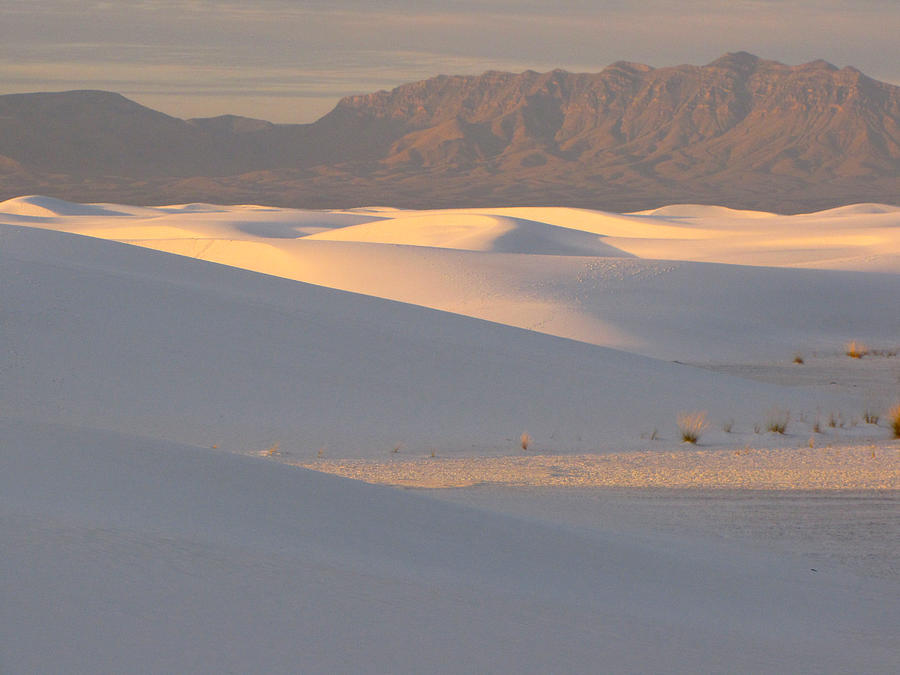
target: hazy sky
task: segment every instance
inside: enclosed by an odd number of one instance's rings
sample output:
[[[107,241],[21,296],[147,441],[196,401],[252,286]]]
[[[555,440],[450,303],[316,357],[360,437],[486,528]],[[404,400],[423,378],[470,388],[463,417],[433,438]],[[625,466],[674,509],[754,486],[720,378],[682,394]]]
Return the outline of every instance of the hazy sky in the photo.
[[[341,96],[372,91],[439,74],[470,74],[490,69],[598,71],[618,59],[658,66],[706,63],[729,51],[743,50],[791,64],[822,58],[839,66],[854,65],[873,77],[900,84],[900,0],[558,0],[552,3],[542,0],[211,0],[0,0],[0,93],[92,88],[117,91],[146,105],[182,118],[234,113],[283,122],[309,122],[327,112]]]

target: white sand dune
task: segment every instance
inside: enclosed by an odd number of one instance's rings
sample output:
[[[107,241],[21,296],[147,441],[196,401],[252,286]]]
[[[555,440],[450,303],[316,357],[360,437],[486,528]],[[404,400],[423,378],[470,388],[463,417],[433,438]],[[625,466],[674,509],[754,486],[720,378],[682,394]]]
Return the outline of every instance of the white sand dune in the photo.
[[[0,292],[5,310],[2,409],[6,414],[148,435],[178,442],[247,451],[279,443],[284,451],[312,457],[321,447],[332,456],[379,456],[400,443],[410,453],[505,453],[516,448],[518,435],[527,429],[538,445],[558,452],[631,448],[647,443],[640,436],[658,427],[671,440],[679,410],[706,409],[714,420],[738,419],[747,427],[775,404],[799,411],[863,405],[816,390],[792,390],[474,319],[265,276],[106,241],[23,227],[3,227],[0,251]]]
[[[895,586],[826,569],[814,574],[802,560],[756,553],[688,537],[675,542],[600,530],[586,535],[530,520],[494,514],[268,462],[121,434],[40,423],[0,422],[0,629],[3,672],[163,672],[446,673],[497,672],[711,672],[888,672],[896,662],[895,626],[900,622],[898,603],[884,602]]]
[[[151,210],[132,207],[127,207],[123,210],[100,204],[79,204],[45,196],[35,195],[11,199],[0,203],[0,212],[9,215],[36,218],[54,218],[58,216],[118,216],[148,214],[153,214]]]
[[[896,275],[820,270],[779,269],[601,256],[535,256],[434,249],[414,246],[318,241],[305,238],[277,243],[221,240],[136,240],[136,244],[339,289],[401,301],[660,358],[692,361],[789,360],[794,352],[833,351],[852,338],[874,344],[896,344],[899,320],[887,308],[894,304],[900,283]]]
[[[707,410],[711,425],[700,442],[725,464],[745,447],[806,448],[817,415],[860,415],[876,379],[882,396],[897,382],[899,360],[886,354],[835,367],[845,338],[895,349],[900,331],[897,209],[874,205],[790,218],[681,207],[637,216],[562,209],[495,209],[421,214],[384,208],[331,212],[194,204],[154,208],[63,203],[39,197],[0,203],[0,660],[1,672],[448,672],[891,672],[900,660],[894,627],[900,623],[895,580],[860,578],[831,565],[813,572],[804,559],[686,534],[677,538],[605,524],[586,528],[461,506],[299,469],[258,455],[300,464],[324,460],[400,461],[520,456],[519,434],[529,432],[545,481],[554,482],[569,464],[553,462],[561,454],[643,451],[684,452],[674,421],[680,410]],[[884,422],[823,429],[815,443],[864,442],[891,453]],[[754,432],[775,406],[793,416],[787,435]],[[880,485],[864,451],[852,455],[868,485]],[[823,351],[808,367],[787,364],[793,350]],[[788,475],[813,449],[778,462]],[[842,367],[854,373],[833,386],[829,378]],[[840,474],[840,447],[827,455]]]
[[[438,213],[433,214],[404,216],[313,234],[307,238],[336,241],[400,244],[503,253],[520,253],[534,255],[581,255],[630,257],[630,255],[603,243],[600,237],[584,231],[517,217],[475,214]]]
[[[183,204],[122,216],[78,216],[21,222],[8,215],[6,221],[116,240],[314,284],[391,299],[660,358],[693,361],[769,361],[790,359],[795,352],[836,351],[851,338],[891,346],[900,334],[900,319],[888,309],[896,304],[900,263],[900,208],[866,205],[791,217],[706,206],[674,205],[636,216],[567,209],[536,208],[418,212],[388,210],[325,212]],[[19,209],[22,199],[0,204],[0,213]]]

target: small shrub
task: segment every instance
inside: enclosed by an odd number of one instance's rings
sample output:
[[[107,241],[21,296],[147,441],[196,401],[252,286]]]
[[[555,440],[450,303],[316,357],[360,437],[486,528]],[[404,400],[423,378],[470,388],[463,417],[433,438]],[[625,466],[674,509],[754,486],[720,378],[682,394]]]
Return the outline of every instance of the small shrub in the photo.
[[[790,411],[776,408],[773,408],[769,413],[766,425],[767,431],[782,434],[784,434],[790,420]]]
[[[520,445],[523,450],[528,450],[529,445],[531,444],[533,439],[527,432],[523,432],[520,437]]]
[[[850,340],[845,346],[845,352],[847,356],[857,359],[861,359],[869,353],[868,347],[862,342],[855,340]]]
[[[798,364],[804,364],[804,359],[803,355],[799,353],[795,353],[793,357],[793,363]]]
[[[892,432],[894,438],[900,438],[900,402],[889,410],[887,414]]]
[[[877,425],[879,421],[880,417],[877,413],[872,412],[868,407],[863,413],[863,419],[865,423],[870,424]]]
[[[689,413],[680,413],[677,417],[677,423],[681,436],[683,442],[696,444],[703,432],[708,428],[707,415],[705,411],[698,411]]]
[[[730,419],[724,423],[723,424],[723,431],[726,433],[731,433],[732,431],[734,421]]]
[[[393,447],[391,451],[393,455],[399,453],[400,449],[402,448],[402,444],[397,443]]]
[[[817,434],[821,433],[821,424],[819,418],[817,417],[813,425],[812,429],[813,433]]]

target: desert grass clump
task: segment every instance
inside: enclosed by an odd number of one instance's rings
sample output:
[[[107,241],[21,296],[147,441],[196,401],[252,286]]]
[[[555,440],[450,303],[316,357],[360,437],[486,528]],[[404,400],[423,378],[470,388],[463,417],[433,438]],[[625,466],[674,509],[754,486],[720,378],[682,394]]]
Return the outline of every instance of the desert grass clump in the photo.
[[[869,351],[868,347],[862,342],[855,340],[848,341],[845,346],[845,354],[851,358],[860,359],[867,355]]]
[[[520,437],[520,445],[523,450],[527,451],[529,446],[533,440],[531,436],[527,432],[523,432]]]
[[[800,353],[795,353],[793,357],[793,363],[802,365],[805,361],[803,355]]]
[[[894,438],[900,438],[900,403],[898,403],[889,410],[887,414],[892,434]]]
[[[677,425],[679,429],[682,441],[687,443],[696,444],[702,434],[709,426],[707,419],[707,413],[704,411],[697,411],[688,413],[680,413],[677,417]]]
[[[785,409],[773,408],[769,413],[766,424],[766,431],[782,434],[785,433],[790,420],[790,411]]]

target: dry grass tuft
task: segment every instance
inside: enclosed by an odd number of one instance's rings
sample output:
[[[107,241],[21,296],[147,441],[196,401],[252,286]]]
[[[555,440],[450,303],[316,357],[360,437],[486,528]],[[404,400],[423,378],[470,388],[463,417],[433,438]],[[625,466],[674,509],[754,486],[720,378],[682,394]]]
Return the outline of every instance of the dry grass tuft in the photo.
[[[880,415],[867,408],[863,413],[863,421],[868,424],[877,425],[879,421]]]
[[[868,347],[862,342],[855,340],[848,341],[845,346],[845,351],[846,355],[852,358],[861,359],[869,353]]]
[[[804,359],[803,355],[799,353],[795,353],[793,357],[793,363],[798,364],[804,364]]]
[[[688,413],[680,413],[677,417],[677,423],[681,436],[683,442],[696,444],[702,434],[709,426],[707,419],[707,414],[704,410]]]
[[[887,414],[892,432],[894,438],[900,438],[900,403],[898,403],[889,410]]]
[[[782,434],[785,433],[790,420],[790,411],[785,409],[773,408],[769,413],[766,424],[766,431]]]
[[[529,445],[531,444],[533,439],[527,432],[523,432],[520,437],[520,445],[523,450],[528,450]]]

